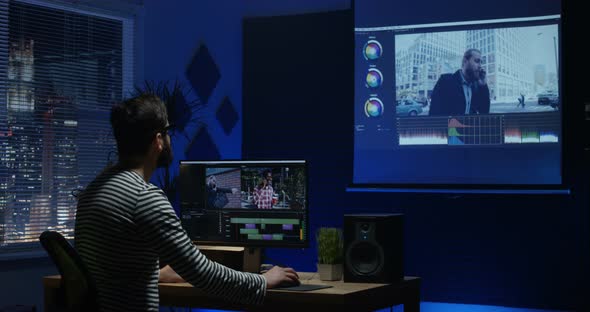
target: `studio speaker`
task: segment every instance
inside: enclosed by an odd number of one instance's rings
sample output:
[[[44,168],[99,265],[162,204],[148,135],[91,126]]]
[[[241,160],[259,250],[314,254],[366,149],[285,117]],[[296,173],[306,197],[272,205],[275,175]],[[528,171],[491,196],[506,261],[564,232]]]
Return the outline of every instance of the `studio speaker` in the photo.
[[[344,215],[344,282],[391,283],[403,279],[403,214],[355,214],[353,215]]]

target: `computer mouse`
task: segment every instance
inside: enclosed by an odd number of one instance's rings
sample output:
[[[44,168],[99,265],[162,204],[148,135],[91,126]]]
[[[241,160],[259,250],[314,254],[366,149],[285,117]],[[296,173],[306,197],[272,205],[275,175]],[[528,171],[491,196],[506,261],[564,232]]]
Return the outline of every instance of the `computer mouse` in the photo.
[[[287,280],[283,281],[279,284],[278,288],[282,288],[295,287],[301,285],[300,280],[296,279],[298,280]]]

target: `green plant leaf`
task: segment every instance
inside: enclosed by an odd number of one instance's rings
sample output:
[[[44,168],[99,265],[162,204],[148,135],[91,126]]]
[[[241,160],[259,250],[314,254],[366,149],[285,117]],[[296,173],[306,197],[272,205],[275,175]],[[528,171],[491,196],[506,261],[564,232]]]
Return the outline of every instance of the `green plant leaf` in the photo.
[[[318,263],[323,264],[338,264],[343,262],[343,246],[342,231],[338,228],[323,227],[318,229],[316,239],[317,237],[318,255]]]

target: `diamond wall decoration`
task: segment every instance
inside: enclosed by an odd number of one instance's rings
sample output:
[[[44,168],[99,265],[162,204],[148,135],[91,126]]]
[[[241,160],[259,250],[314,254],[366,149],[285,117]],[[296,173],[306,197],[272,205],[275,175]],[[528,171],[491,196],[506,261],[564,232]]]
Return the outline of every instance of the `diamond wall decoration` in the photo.
[[[218,108],[216,113],[216,117],[223,129],[226,135],[229,135],[235,126],[239,119],[239,116],[233,105],[227,96],[225,96],[221,104]]]
[[[208,103],[208,100],[218,82],[221,77],[219,70],[208,49],[204,44],[201,44],[191,61],[186,71],[186,77],[195,91],[199,96],[203,103]]]

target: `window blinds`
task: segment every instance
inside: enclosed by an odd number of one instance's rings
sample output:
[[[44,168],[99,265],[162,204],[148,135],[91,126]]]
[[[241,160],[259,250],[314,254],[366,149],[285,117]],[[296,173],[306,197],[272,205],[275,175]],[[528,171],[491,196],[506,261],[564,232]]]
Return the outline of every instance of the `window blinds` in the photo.
[[[44,230],[56,230],[71,239],[73,235],[77,192],[85,187],[114,157],[116,148],[109,122],[110,107],[122,99],[125,91],[130,89],[133,81],[133,20],[118,18],[29,1],[0,0],[0,253],[39,249],[38,237]]]

